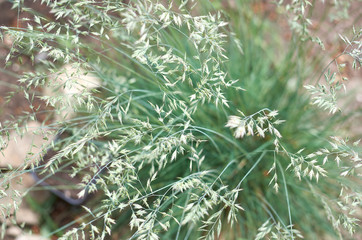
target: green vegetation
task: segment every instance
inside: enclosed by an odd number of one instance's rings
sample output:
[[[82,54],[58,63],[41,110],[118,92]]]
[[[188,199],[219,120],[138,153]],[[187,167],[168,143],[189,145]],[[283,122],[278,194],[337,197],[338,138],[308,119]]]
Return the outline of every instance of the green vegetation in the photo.
[[[56,21],[35,14],[26,30],[1,28],[15,39],[11,55],[23,54],[34,60],[37,53],[47,53],[47,58],[37,65],[37,71],[25,74],[20,81],[30,87],[50,88],[55,94],[44,95],[42,99],[54,109],[48,115],[54,122],[43,126],[60,133],[65,131],[70,133],[68,137],[53,144],[59,146],[59,151],[48,163],[38,162],[30,167],[41,172],[41,166],[52,172],[61,171],[60,165],[73,163],[73,177],[87,167],[89,172],[83,175],[81,197],[88,191],[101,193],[100,200],[84,207],[88,212],[83,223],[63,235],[65,239],[103,239],[129,225],[128,239],[219,239],[282,239],[320,239],[326,236],[345,239],[353,235],[359,223],[355,211],[361,207],[361,186],[358,174],[361,163],[359,143],[342,139],[355,137],[342,135],[341,125],[354,116],[347,109],[337,110],[337,91],[343,87],[343,81],[327,76],[327,82],[313,85],[317,80],[311,77],[324,71],[320,59],[311,56],[307,50],[315,46],[310,40],[317,41],[306,29],[307,21],[303,8],[308,6],[307,1],[297,1],[289,8],[280,3],[289,19],[293,19],[291,40],[284,39],[277,24],[261,14],[251,12],[252,2],[236,3],[235,8],[224,8],[221,3],[176,1],[171,5],[148,1],[134,1],[128,4],[117,1],[44,1],[51,8]],[[354,59],[356,69],[361,65],[361,30],[355,30],[351,41],[343,37],[348,46],[344,53]],[[87,84],[90,76],[100,78],[97,88],[80,87]],[[15,172],[2,173],[1,184],[5,187]],[[35,111],[19,121],[25,126],[27,121],[35,118]],[[304,88],[306,84],[314,96],[315,106],[311,104],[311,97]],[[30,100],[34,98],[25,88],[26,97]],[[14,126],[10,125],[2,129],[3,134]],[[15,169],[16,175],[26,170]],[[39,160],[39,156],[30,156]]]

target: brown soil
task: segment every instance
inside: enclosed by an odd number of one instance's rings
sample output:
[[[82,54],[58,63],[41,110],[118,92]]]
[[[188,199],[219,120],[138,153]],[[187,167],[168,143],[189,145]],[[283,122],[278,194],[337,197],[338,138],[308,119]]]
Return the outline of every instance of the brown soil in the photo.
[[[34,70],[34,66],[27,56],[21,56],[22,62],[17,59],[10,59],[13,65],[5,66],[5,59],[12,45],[12,41],[6,36],[4,36],[4,41],[0,42],[0,123],[4,123],[7,120],[13,120],[21,116],[28,115],[28,113],[34,113],[38,121],[43,122],[45,119],[45,115],[42,111],[46,110],[45,104],[35,96],[33,103],[33,109],[31,109],[29,101],[24,96],[24,90],[18,81],[18,80],[22,73]],[[5,1],[0,1],[0,26],[4,26],[16,28],[20,27],[18,20],[17,9],[11,9],[12,3]],[[32,3],[37,11],[45,13],[46,11],[45,7],[36,2],[30,1],[26,4]],[[28,93],[37,96],[41,95],[41,89],[30,89]],[[26,14],[22,13],[19,17],[26,17]]]
[[[64,164],[64,166],[59,166],[60,171],[53,174],[49,171],[46,172],[40,175],[40,174],[36,175],[41,179],[45,179],[43,183],[50,186],[54,189],[62,193],[66,198],[70,198],[76,200],[78,199],[77,194],[83,189],[78,189],[77,186],[81,181],[81,176],[77,175],[73,178],[68,174],[71,174],[74,164],[70,164],[68,165]],[[43,164],[46,164],[53,156],[57,154],[57,152],[51,149],[43,158]]]
[[[42,89],[28,89],[29,96],[34,93],[36,97],[32,101],[33,109],[30,108],[31,104],[24,96],[24,87],[18,81],[19,77],[25,72],[34,71],[36,67],[31,61],[28,56],[22,56],[21,64],[17,58],[10,59],[12,63],[10,66],[6,66],[5,59],[12,46],[11,38],[5,37],[3,42],[0,39],[0,122],[3,126],[28,115],[27,112],[35,115],[37,121],[42,122],[47,121],[46,117],[48,114],[44,112],[52,109],[45,106],[44,102],[36,96],[41,96]],[[48,214],[57,226],[62,226],[74,220],[83,211],[80,207],[72,206],[58,198],[53,204]],[[21,13],[18,17],[17,9],[11,9],[12,3],[6,1],[0,0],[0,26],[12,27],[15,28],[22,27],[18,20],[24,17],[28,17],[27,14]],[[79,178],[72,178],[67,174],[62,174],[58,173],[52,178],[47,178],[46,183],[50,185],[55,185],[55,189],[61,185],[74,186],[81,181]],[[37,1],[24,1],[25,5],[29,6],[39,13],[49,16],[49,10]],[[43,191],[35,191],[30,195],[33,200],[39,204],[45,200],[38,200],[37,195],[44,195]],[[64,193],[72,198],[77,199],[77,194],[79,190],[73,188],[70,192]],[[31,230],[36,234],[42,225],[37,226],[32,226]],[[5,239],[14,239],[13,237],[5,236]],[[58,239],[55,235],[53,239]],[[62,182],[57,180],[62,180]]]

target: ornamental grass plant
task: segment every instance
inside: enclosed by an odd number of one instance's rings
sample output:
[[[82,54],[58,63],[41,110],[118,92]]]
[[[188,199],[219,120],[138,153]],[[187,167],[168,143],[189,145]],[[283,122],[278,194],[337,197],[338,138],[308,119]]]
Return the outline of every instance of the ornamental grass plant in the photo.
[[[14,40],[8,60],[9,64],[18,56],[29,57],[33,62],[41,54],[47,55],[35,64],[35,71],[27,73],[20,79],[27,99],[41,98],[52,110],[47,110],[48,118],[42,125],[43,130],[58,134],[67,132],[67,137],[43,147],[45,152],[50,147],[57,149],[57,153],[45,164],[40,155],[29,155],[22,168],[2,172],[1,185],[5,188],[13,177],[28,171],[45,172],[48,177],[62,170],[64,165],[72,165],[71,177],[82,173],[79,196],[95,193],[96,201],[90,201],[83,206],[86,212],[83,218],[75,220],[78,224],[74,229],[70,224],[55,230],[52,234],[61,233],[61,239],[106,239],[117,236],[121,239],[298,239],[352,239],[358,229],[361,205],[360,153],[361,146],[353,132],[344,132],[345,122],[361,120],[361,108],[352,113],[338,102],[339,95],[343,95],[344,80],[341,72],[325,69],[321,58],[310,54],[316,43],[323,45],[321,40],[313,36],[307,27],[313,10],[306,1],[276,2],[273,11],[279,11],[286,20],[290,20],[290,38],[284,39],[280,25],[264,15],[251,11],[255,1],[235,1],[232,8],[226,7],[224,1],[76,1],[44,1],[51,10],[52,18],[33,13],[32,18],[22,19],[24,29],[2,28],[3,33]],[[355,72],[361,67],[361,30],[356,25],[350,37],[341,36],[347,46],[343,53],[354,61]],[[14,122],[7,122],[2,128],[2,148],[6,147],[8,130],[15,128],[21,132],[30,120],[36,119],[36,109]],[[13,212],[8,206],[1,206],[1,214],[10,219]],[[51,89],[40,96],[30,93],[32,88]],[[13,6],[21,11],[33,11],[23,7],[21,1],[16,1]],[[24,196],[13,191],[15,207]],[[95,88],[86,87],[90,79],[97,79]],[[318,79],[319,74],[325,74],[325,79]]]

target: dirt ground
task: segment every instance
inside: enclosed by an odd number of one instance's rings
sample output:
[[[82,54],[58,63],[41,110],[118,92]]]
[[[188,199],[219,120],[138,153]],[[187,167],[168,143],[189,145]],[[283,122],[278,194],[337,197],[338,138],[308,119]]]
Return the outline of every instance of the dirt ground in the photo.
[[[25,72],[34,70],[34,67],[29,58],[23,55],[21,64],[17,59],[10,59],[14,63],[10,66],[6,66],[5,59],[12,45],[12,40],[5,36],[4,41],[0,42],[0,122],[3,126],[7,125],[7,121],[11,121],[18,118],[31,111],[30,104],[24,96],[22,87],[18,81],[20,75]],[[34,191],[22,206],[18,216],[20,220],[26,222],[27,230],[36,234],[40,233],[40,224],[45,224],[41,221],[52,219],[49,223],[48,231],[52,231],[57,226],[61,226],[75,219],[73,215],[68,213],[72,210],[76,215],[78,211],[65,202],[43,190],[44,191]],[[19,26],[17,9],[11,9],[12,3],[6,1],[0,0],[0,26],[4,26],[16,28]],[[10,240],[25,240],[29,239],[40,240],[45,239],[39,236],[31,237],[23,232],[17,226],[9,227],[5,239]],[[49,11],[43,6],[32,1],[25,1],[28,6],[29,4],[39,12],[47,14]],[[40,100],[36,98],[33,103],[35,109],[40,108],[39,112],[47,110],[45,104]],[[34,185],[34,180],[29,173],[24,178],[24,187]],[[45,120],[46,114],[40,113],[36,115],[36,120],[39,124]],[[42,89],[32,89],[38,96],[41,94]],[[19,18],[26,17],[25,13],[19,16]],[[34,209],[40,206],[42,207],[38,211]],[[16,154],[15,154],[11,157],[16,158]],[[27,146],[20,146],[21,149]],[[58,239],[55,235],[53,239]]]
[[[6,120],[11,118],[11,116],[16,116],[20,115],[23,110],[28,104],[26,99],[22,98],[20,94],[15,94],[18,86],[16,74],[18,74],[24,69],[20,69],[20,65],[17,64],[10,68],[5,68],[5,59],[8,53],[12,43],[8,40],[0,44],[0,67],[2,70],[0,73],[0,122],[4,122]],[[1,12],[0,17],[0,26],[6,26],[10,27],[14,25],[17,17],[16,11],[10,9],[12,4],[8,2],[2,2],[0,5]],[[14,95],[8,104],[6,104],[11,96]]]
[[[21,64],[17,58],[9,59],[14,63],[10,66],[6,66],[5,59],[9,51],[12,46],[12,42],[10,38],[4,35],[4,41],[0,43],[0,123],[3,123],[7,120],[12,120],[20,116],[24,115],[24,112],[31,112],[30,103],[24,97],[23,91],[18,81],[19,75],[25,72],[34,70],[34,67],[28,57],[22,55],[22,60]],[[16,28],[19,27],[18,17],[17,9],[11,9],[12,3],[0,0],[0,26],[4,26]],[[48,12],[48,10],[43,6],[37,3],[33,3],[33,1],[26,1],[28,6],[30,4],[38,11],[42,13]],[[40,110],[44,110],[46,105],[40,100],[36,98],[33,103],[35,109],[40,107]],[[45,114],[37,114],[38,121],[42,122],[44,120]],[[39,96],[42,89],[32,89]],[[26,17],[26,14],[20,14],[19,18]]]

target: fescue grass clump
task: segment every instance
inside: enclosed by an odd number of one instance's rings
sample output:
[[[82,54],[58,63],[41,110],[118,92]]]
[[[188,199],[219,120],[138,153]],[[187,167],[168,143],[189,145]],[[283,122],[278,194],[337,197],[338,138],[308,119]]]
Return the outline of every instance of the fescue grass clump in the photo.
[[[328,110],[327,112],[311,104],[311,98],[304,88],[320,62],[310,62],[307,50],[313,44],[306,39],[316,40],[305,30],[307,18],[292,22],[294,34],[290,42],[281,38],[275,23],[249,11],[252,3],[237,3],[235,9],[228,9],[222,13],[210,3],[191,1],[171,1],[167,3],[134,0],[127,3],[120,1],[43,1],[50,7],[54,20],[37,15],[24,21],[29,23],[27,30],[3,28],[15,41],[9,56],[22,54],[34,59],[37,54],[46,53],[47,57],[37,64],[37,71],[25,74],[20,81],[30,87],[50,88],[55,93],[40,97],[55,110],[48,114],[54,122],[45,127],[61,132],[70,132],[69,137],[53,144],[62,146],[56,155],[46,163],[35,164],[32,169],[41,169],[39,164],[52,172],[61,171],[60,165],[70,162],[74,166],[71,175],[75,176],[85,168],[90,169],[82,178],[80,198],[88,192],[99,192],[102,196],[96,205],[83,207],[88,211],[87,219],[80,226],[64,234],[63,239],[104,239],[117,232],[122,224],[130,227],[128,239],[218,239],[220,235],[225,239],[319,239],[327,235],[336,238],[353,234],[359,223],[355,211],[361,207],[361,192],[358,171],[361,165],[360,145],[349,141],[339,134],[339,127],[350,115],[338,111],[336,93],[344,84],[327,74],[326,84],[307,87],[317,96],[312,103]],[[354,48],[345,52],[354,59],[357,69],[360,65],[360,31],[355,30],[353,40],[349,46]],[[305,17],[303,0],[287,13]],[[83,86],[88,76],[99,78],[99,85],[92,89]],[[66,70],[63,66],[71,66],[72,70],[64,82],[59,80]]]

